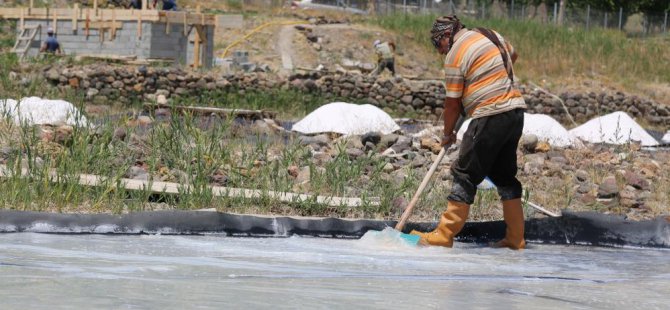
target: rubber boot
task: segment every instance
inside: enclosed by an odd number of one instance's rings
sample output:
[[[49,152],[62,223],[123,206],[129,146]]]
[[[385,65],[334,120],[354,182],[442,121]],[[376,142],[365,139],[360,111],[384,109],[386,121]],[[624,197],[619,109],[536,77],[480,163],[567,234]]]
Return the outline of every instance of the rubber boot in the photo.
[[[453,247],[453,239],[462,229],[468,216],[470,206],[464,203],[452,201],[449,200],[447,210],[442,215],[439,223],[435,230],[425,233],[415,231],[409,232],[411,234],[420,236],[419,244],[449,247]]]
[[[525,248],[524,231],[524,218],[521,200],[520,198],[518,199],[514,199],[503,201],[503,208],[504,220],[506,224],[506,233],[505,238],[493,244],[492,246],[500,248],[505,247],[516,250]]]

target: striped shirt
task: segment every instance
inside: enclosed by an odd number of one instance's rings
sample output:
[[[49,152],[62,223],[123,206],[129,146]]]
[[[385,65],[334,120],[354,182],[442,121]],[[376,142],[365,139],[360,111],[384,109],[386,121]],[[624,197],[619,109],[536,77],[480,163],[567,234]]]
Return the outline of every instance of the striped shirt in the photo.
[[[478,118],[497,114],[518,108],[526,108],[525,102],[519,90],[514,86],[507,73],[499,50],[494,43],[479,32],[463,29],[455,35],[453,46],[445,57],[444,69],[446,77],[445,82],[446,96],[452,98],[461,98],[466,114],[474,118]],[[514,52],[513,46],[494,31],[503,45],[507,48],[509,57],[508,61],[511,63],[511,56]]]

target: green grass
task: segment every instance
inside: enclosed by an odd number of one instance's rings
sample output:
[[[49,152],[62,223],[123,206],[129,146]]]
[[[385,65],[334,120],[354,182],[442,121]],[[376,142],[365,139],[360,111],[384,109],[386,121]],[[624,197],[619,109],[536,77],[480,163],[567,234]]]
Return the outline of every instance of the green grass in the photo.
[[[517,74],[526,79],[537,80],[544,78],[564,80],[579,76],[588,78],[595,77],[603,77],[622,84],[632,84],[650,82],[670,83],[670,62],[664,60],[670,59],[670,42],[667,37],[644,38],[628,38],[624,33],[613,30],[594,29],[587,31],[577,28],[558,27],[531,21],[522,22],[503,19],[495,20],[478,20],[464,19],[464,23],[469,27],[484,27],[494,29],[510,40],[520,55],[515,67]],[[432,49],[429,39],[429,32],[435,17],[434,15],[400,15],[379,17],[370,22],[395,32],[406,34],[419,44]]]

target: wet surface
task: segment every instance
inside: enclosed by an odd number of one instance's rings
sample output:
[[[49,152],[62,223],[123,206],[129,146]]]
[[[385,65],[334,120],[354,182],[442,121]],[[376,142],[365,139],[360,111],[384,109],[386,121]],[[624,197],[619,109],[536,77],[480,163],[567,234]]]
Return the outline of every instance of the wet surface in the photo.
[[[397,242],[367,236],[359,240],[342,240],[311,238],[234,238],[218,236],[146,236],[70,235],[14,233],[0,235],[0,298],[4,309],[125,308],[139,309],[214,308],[318,308],[337,309],[364,308],[387,309],[391,307],[441,309],[461,307],[473,308],[576,309],[665,309],[670,302],[670,250],[596,248],[575,246],[533,246],[523,251],[511,251],[458,243],[455,249],[411,247]]]

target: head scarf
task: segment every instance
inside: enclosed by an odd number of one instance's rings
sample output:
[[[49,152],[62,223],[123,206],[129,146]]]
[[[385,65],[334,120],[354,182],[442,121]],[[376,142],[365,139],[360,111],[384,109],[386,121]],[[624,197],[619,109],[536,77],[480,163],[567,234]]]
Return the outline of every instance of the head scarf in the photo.
[[[446,16],[438,17],[435,21],[431,30],[431,40],[436,49],[438,48],[441,40],[446,37],[449,37],[449,46],[453,45],[453,39],[455,34],[466,26],[460,22],[460,21],[456,15],[450,15]]]

